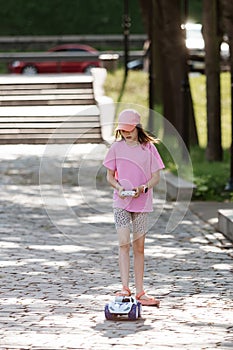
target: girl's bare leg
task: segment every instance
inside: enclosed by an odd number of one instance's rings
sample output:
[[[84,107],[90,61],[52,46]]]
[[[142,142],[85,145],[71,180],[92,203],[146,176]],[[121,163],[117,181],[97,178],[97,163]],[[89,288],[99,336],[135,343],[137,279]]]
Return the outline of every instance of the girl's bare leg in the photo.
[[[133,247],[134,259],[134,266],[135,280],[136,294],[142,293],[143,289],[144,267],[144,248],[145,238],[145,234],[137,234],[139,235],[134,235]]]
[[[117,231],[118,235],[119,245],[119,262],[120,274],[123,288],[124,287],[129,287],[129,280],[130,260],[130,253],[129,255],[130,249],[130,229],[128,228],[119,228]]]
[[[144,274],[144,252],[145,238],[145,234],[134,234],[133,248],[134,256],[134,268],[135,278],[136,296],[141,299],[138,299],[142,302],[143,300],[147,302],[150,301],[149,304],[159,306],[159,300],[155,299],[155,298],[148,295],[144,292],[143,282]]]

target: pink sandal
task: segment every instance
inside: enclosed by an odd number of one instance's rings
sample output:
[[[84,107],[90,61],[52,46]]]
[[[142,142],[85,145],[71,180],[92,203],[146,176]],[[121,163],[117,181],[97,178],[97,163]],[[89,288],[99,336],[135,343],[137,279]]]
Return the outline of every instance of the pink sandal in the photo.
[[[136,300],[140,302],[142,304],[140,305],[147,306],[155,306],[159,307],[160,302],[159,300],[154,298],[155,297],[148,297],[148,299],[146,299],[140,298],[146,294],[145,291],[142,291],[142,292],[136,295]]]
[[[131,292],[129,288],[127,286],[123,286],[122,291],[116,293],[116,296],[131,296]]]

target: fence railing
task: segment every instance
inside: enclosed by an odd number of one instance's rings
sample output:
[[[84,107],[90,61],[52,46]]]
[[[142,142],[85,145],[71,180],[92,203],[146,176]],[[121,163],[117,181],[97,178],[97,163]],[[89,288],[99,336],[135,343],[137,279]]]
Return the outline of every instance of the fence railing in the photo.
[[[98,54],[94,54],[75,52],[8,52],[0,53],[0,62],[9,62],[17,60],[36,62],[37,61],[75,61],[73,60],[80,61],[95,61],[99,59],[103,59],[108,56],[109,60],[113,59],[118,55],[119,60],[123,60],[124,56],[124,52],[119,51],[115,52],[99,52]],[[138,51],[129,51],[129,59],[131,60],[143,57],[143,51],[142,50]]]
[[[113,35],[97,35],[67,35],[45,36],[0,36],[0,46],[2,51],[6,51],[17,50],[21,51],[24,50],[30,51],[39,50],[41,51],[46,50],[50,47],[62,44],[75,44],[79,43],[86,44],[99,48],[99,50],[104,50],[108,47],[114,50],[122,47],[123,43],[123,36],[119,34]],[[130,47],[134,50],[143,48],[143,45],[147,37],[145,34],[130,34],[129,39],[129,43]]]

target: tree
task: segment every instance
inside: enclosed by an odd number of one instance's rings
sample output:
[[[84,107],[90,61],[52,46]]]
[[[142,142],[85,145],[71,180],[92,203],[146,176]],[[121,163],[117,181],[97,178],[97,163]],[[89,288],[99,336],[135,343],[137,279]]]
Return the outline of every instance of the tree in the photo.
[[[151,42],[152,62],[152,74],[154,78],[153,83],[153,90],[155,95],[154,100],[158,102],[158,90],[162,97],[163,113],[167,120],[173,124],[183,139],[189,143],[190,130],[186,127],[191,124],[191,138],[194,144],[197,142],[197,136],[190,91],[189,88],[187,96],[182,92],[184,81],[188,82],[188,72],[185,40],[181,26],[181,17],[182,9],[180,0],[167,1],[161,0],[140,0],[144,21]],[[184,110],[185,97],[187,97],[188,111],[191,112],[190,115]],[[158,78],[160,73],[161,78],[161,82],[158,82]]]
[[[230,56],[231,78],[231,119],[232,117],[231,124],[232,122],[231,129],[232,136],[231,149],[231,153],[230,178],[229,183],[226,187],[226,189],[232,191],[233,189],[233,2],[228,0],[221,0],[222,11],[223,25],[223,31],[227,33],[229,42],[230,52]]]
[[[152,99],[155,105],[162,105],[162,83],[161,60],[161,50],[159,37],[161,36],[161,23],[159,13],[158,5],[157,1],[153,0],[139,0],[142,13],[143,23],[144,21],[144,26],[148,35],[149,46],[149,69],[151,69],[150,76],[151,80],[150,84],[151,86],[151,90],[155,93]],[[151,60],[151,58],[152,57],[155,59]]]
[[[207,102],[207,141],[206,158],[210,161],[221,161],[222,159],[221,125],[221,112],[220,89],[220,49],[221,37],[222,37],[219,26],[219,13],[218,0],[203,0],[203,34],[205,42],[205,66],[206,80]]]

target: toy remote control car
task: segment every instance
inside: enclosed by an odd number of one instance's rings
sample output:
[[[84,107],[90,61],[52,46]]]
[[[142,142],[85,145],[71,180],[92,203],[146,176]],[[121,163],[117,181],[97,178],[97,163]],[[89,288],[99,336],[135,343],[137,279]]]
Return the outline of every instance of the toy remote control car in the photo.
[[[113,320],[117,318],[117,316],[120,316],[127,315],[129,320],[135,320],[140,317],[141,317],[141,303],[137,301],[134,297],[130,296],[116,296],[114,300],[109,303],[105,305],[105,316],[107,320]]]

